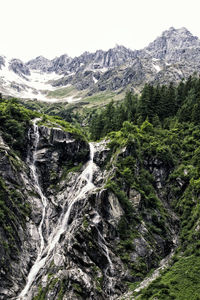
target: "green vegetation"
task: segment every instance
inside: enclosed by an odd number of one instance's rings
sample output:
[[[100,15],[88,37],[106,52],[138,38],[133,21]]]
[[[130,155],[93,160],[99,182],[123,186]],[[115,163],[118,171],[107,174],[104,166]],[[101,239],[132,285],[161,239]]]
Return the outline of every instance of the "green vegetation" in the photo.
[[[154,126],[147,121],[140,126],[132,124],[126,121],[120,131],[109,133],[111,151],[116,159],[116,172],[113,178],[112,183],[108,182],[108,187],[113,191],[118,198],[125,212],[119,224],[120,243],[118,249],[122,259],[132,271],[132,275],[136,278],[141,278],[148,272],[146,264],[141,260],[139,265],[131,264],[129,253],[134,249],[134,239],[138,234],[136,226],[142,219],[148,227],[148,233],[147,240],[152,244],[151,237],[155,234],[159,234],[167,243],[167,238],[169,231],[169,217],[168,212],[163,205],[162,200],[158,197],[159,192],[153,172],[153,168],[157,166],[163,170],[162,181],[162,197],[179,217],[180,223],[180,243],[177,253],[179,253],[177,267],[187,257],[192,255],[194,264],[198,264],[199,258],[199,240],[200,208],[199,204],[200,186],[199,175],[200,177],[199,158],[200,151],[198,134],[200,131],[200,126],[189,122],[185,123],[173,122],[168,129]],[[141,194],[140,209],[141,214],[135,213],[130,203],[130,190],[135,190]],[[189,297],[183,298],[173,290],[172,295],[177,299],[190,299]],[[187,272],[188,265],[186,263],[180,273],[184,277]],[[173,299],[173,298],[165,298],[155,294],[157,299]],[[179,289],[174,282],[173,287]],[[155,299],[148,296],[146,299]],[[149,292],[147,288],[147,296]],[[159,257],[159,250],[157,254]]]
[[[174,166],[174,157],[170,147],[170,141],[166,138],[170,131],[152,127],[154,126],[147,121],[140,126],[138,126],[126,121],[120,131],[116,132],[111,132],[108,136],[113,157],[115,158],[115,173],[111,179],[107,183],[106,187],[116,195],[125,213],[119,222],[118,229],[120,241],[116,249],[122,260],[126,265],[135,279],[141,279],[149,272],[149,268],[145,260],[145,257],[138,259],[138,264],[131,262],[131,254],[135,248],[135,239],[141,237],[138,231],[138,227],[141,222],[145,222],[148,232],[145,238],[154,250],[154,258],[155,264],[160,258],[161,254],[154,240],[154,235],[159,235],[167,244],[169,241],[169,216],[168,211],[164,208],[162,200],[158,197],[157,184],[152,172],[152,167],[157,161],[166,174],[166,178]],[[132,195],[137,195],[140,199],[139,209],[134,203],[134,199]]]
[[[80,129],[84,126],[84,131],[86,136],[88,136],[88,125],[90,122],[90,120],[95,113],[110,102],[112,98],[116,102],[121,102],[124,96],[124,93],[117,94],[113,92],[104,92],[95,94],[91,96],[87,96],[82,93],[84,92],[78,92],[75,97],[82,98],[81,100],[70,103],[61,98],[64,101],[56,102],[47,102],[27,100],[26,101],[20,100],[19,102],[28,109],[47,115],[56,117],[55,116],[59,117],[68,122],[74,125],[75,127]],[[74,96],[74,91],[72,87],[68,87],[66,88],[62,88],[52,92],[50,92],[50,96],[58,98],[59,95],[65,97]],[[73,94],[70,93],[73,92]]]
[[[26,142],[25,138],[30,124],[30,120],[35,117],[38,116],[38,113],[25,109],[24,106],[20,105],[18,101],[16,99],[6,100],[2,100],[1,98],[0,103],[0,130],[2,133],[3,138],[8,144],[11,147],[16,151],[17,151],[21,154],[25,153],[24,152],[24,146]]]
[[[76,139],[85,140],[86,140],[85,136],[81,129],[74,126],[70,124],[70,123],[63,120],[59,117],[55,116],[56,117],[45,115],[43,115],[41,119],[38,123],[39,126],[44,126],[52,128],[52,127],[56,127],[60,128],[64,131],[72,134]]]
[[[49,281],[45,287],[41,287],[41,285],[38,290],[38,294],[32,299],[35,300],[45,300],[48,293],[56,287],[56,288],[58,292],[56,300],[62,300],[64,295],[66,283],[67,283],[67,279],[65,278],[64,278],[61,280],[60,280],[57,278],[51,278],[51,276],[48,276]]]
[[[180,258],[171,268],[165,271],[163,275],[152,283],[147,289],[143,290],[139,298],[136,299],[147,300],[160,299],[167,300],[175,299],[180,300],[186,300],[190,299],[192,300],[196,300],[200,299],[200,284],[198,279],[200,270],[200,261],[199,256],[192,255],[187,257]]]
[[[153,125],[157,127],[161,126],[165,128],[170,126],[173,122],[191,122],[197,125],[200,119],[198,112],[200,105],[200,79],[196,77],[189,77],[187,81],[181,81],[176,88],[172,83],[168,86],[164,85],[162,86],[159,85],[155,87],[149,84],[146,84],[143,89],[140,96],[134,94],[130,92],[127,93],[123,103],[116,105],[112,102],[108,104],[105,108],[95,114],[91,120],[90,129],[91,138],[97,140],[103,137],[109,132],[119,130],[122,126],[124,121],[130,121],[140,126],[147,118]]]
[[[25,221],[27,216],[30,216],[30,207],[26,201],[25,197],[20,191],[20,187],[16,185],[16,190],[9,190],[9,187],[7,187],[5,182],[0,175],[0,225],[1,229],[4,233],[4,240],[0,240],[0,247],[3,254],[0,258],[0,264],[4,271],[8,273],[9,263],[11,258],[15,258],[16,254],[20,251],[19,225],[23,228],[25,227]]]
[[[90,135],[93,140],[98,140],[106,136],[110,141],[110,146],[112,154],[112,162],[115,166],[115,173],[106,185],[118,198],[125,212],[119,223],[120,242],[117,247],[117,251],[120,255],[122,260],[127,266],[136,280],[143,278],[148,271],[147,264],[142,259],[136,264],[131,263],[130,255],[134,248],[134,239],[139,236],[136,225],[145,222],[148,232],[146,239],[152,247],[153,237],[156,233],[168,242],[170,218],[169,212],[163,204],[163,199],[169,208],[175,212],[180,221],[180,236],[180,243],[177,249],[176,264],[154,283],[142,294],[141,299],[198,299],[199,287],[196,279],[199,266],[199,247],[200,207],[199,203],[200,187],[200,133],[199,114],[200,92],[200,78],[190,76],[187,81],[183,81],[176,87],[171,84],[167,86],[157,86],[145,85],[140,96],[128,92],[123,103],[117,104],[111,102],[104,108],[94,114],[89,127]],[[135,206],[130,194],[139,194],[141,198],[139,210],[135,211]],[[154,244],[155,261],[160,259],[160,253]],[[155,169],[163,170],[158,183]],[[175,277],[170,286],[169,281]],[[192,269],[195,275],[191,276]]]
[[[23,156],[25,148],[26,142],[26,138],[30,124],[32,119],[36,118],[41,118],[41,121],[37,124],[44,125],[50,127],[60,127],[65,131],[73,134],[77,138],[84,140],[86,139],[80,127],[78,128],[72,126],[69,122],[65,121],[59,116],[50,116],[37,112],[37,105],[35,110],[31,110],[24,107],[17,99],[4,100],[0,99],[0,129],[2,136],[5,141],[14,151],[18,151],[18,155],[19,154]]]
[[[71,87],[66,87],[57,89],[53,91],[50,91],[47,96],[49,98],[64,98],[68,97],[73,96],[75,92],[77,92],[73,86],[69,86]]]
[[[39,125],[44,125],[50,127],[58,127],[67,132],[72,136],[85,141],[85,134],[78,123],[85,123],[85,129],[89,128],[89,137],[93,140],[107,138],[109,142],[111,160],[107,165],[112,171],[105,187],[117,197],[124,212],[118,224],[117,233],[119,237],[115,242],[115,251],[129,271],[129,281],[125,283],[134,290],[136,282],[142,280],[152,269],[157,267],[161,258],[168,254],[172,245],[172,228],[175,222],[176,229],[179,233],[179,244],[170,267],[155,281],[147,288],[139,294],[140,299],[200,299],[200,286],[198,282],[198,274],[200,270],[200,229],[200,206],[199,202],[200,194],[200,119],[199,115],[200,101],[200,78],[191,77],[186,81],[182,80],[176,88],[172,83],[168,86],[158,86],[146,85],[139,96],[128,91],[123,102],[117,104],[112,101],[106,106],[95,111],[91,110],[86,112],[84,116],[80,114],[76,114],[74,108],[61,104],[55,104],[48,107],[40,105],[40,114],[37,105],[30,105],[32,111],[26,108],[15,100],[0,100],[0,130],[4,139],[12,149],[8,156],[13,169],[18,170],[23,166],[17,158],[16,152],[23,157],[26,147],[26,141],[27,131],[33,118],[40,117]],[[16,190],[12,192],[8,191],[4,179],[0,178],[0,224],[5,232],[7,238],[5,242],[0,241],[2,248],[10,255],[16,251],[14,239],[17,231],[14,225],[16,219],[23,227],[25,218],[29,213],[24,197],[15,183]],[[69,172],[79,171],[82,167],[81,160],[79,165],[74,165],[73,159],[69,159],[58,176],[55,170],[50,172],[50,183],[56,187],[60,179],[66,179]],[[46,288],[40,288],[35,300],[45,299],[47,292],[57,285],[58,299],[62,299],[65,289],[65,283],[51,278]],[[137,246],[136,241],[142,238],[146,244],[146,248],[152,249],[150,260],[146,253],[133,259],[133,254]],[[87,237],[89,221],[85,215],[82,225],[89,251],[96,252],[96,247],[92,238]],[[97,290],[101,293],[103,287],[102,280],[102,274],[99,269],[93,272]],[[95,100],[89,96],[87,100],[91,105],[95,101],[103,105],[103,101],[110,99],[112,95],[105,99],[99,95]],[[85,293],[76,281],[71,285],[77,296]],[[172,219],[172,214],[176,214],[178,220]],[[67,91],[60,90],[60,97]],[[44,114],[48,110],[51,116]],[[80,157],[85,157],[85,154],[80,153]],[[162,246],[157,242],[162,240]],[[61,117],[70,122],[63,121]]]

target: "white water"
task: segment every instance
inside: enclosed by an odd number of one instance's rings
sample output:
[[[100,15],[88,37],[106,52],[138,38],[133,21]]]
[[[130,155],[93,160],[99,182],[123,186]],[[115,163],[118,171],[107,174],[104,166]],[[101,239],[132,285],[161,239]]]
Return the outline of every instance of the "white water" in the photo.
[[[107,281],[107,290],[109,295],[109,299],[111,300],[114,298],[110,295],[113,293],[113,279],[114,267],[112,262],[110,256],[108,248],[106,244],[105,238],[103,236],[100,232],[97,226],[101,218],[99,214],[97,213],[94,217],[92,222],[93,222],[98,233],[98,243],[100,247],[100,249],[102,249],[105,256],[106,256],[108,263],[108,265],[104,272],[105,278]],[[109,270],[109,275],[108,273]]]
[[[44,195],[41,189],[39,182],[37,173],[37,169],[35,165],[37,152],[37,148],[39,140],[39,136],[38,127],[35,123],[39,120],[37,118],[34,122],[34,130],[35,140],[34,147],[33,160],[30,166],[32,173],[32,177],[36,186],[37,191],[40,196],[43,207],[42,218],[38,230],[40,238],[40,246],[38,250],[37,258],[32,267],[28,275],[26,284],[24,288],[16,299],[17,300],[25,300],[30,299],[29,295],[31,291],[31,287],[40,271],[45,265],[45,264],[52,253],[62,234],[65,232],[65,236],[70,237],[74,229],[74,225],[68,225],[69,218],[73,205],[95,187],[93,183],[92,184],[94,165],[93,161],[94,153],[94,147],[90,142],[90,159],[81,175],[77,179],[74,185],[69,193],[68,202],[67,201],[68,206],[66,212],[61,215],[60,220],[54,230],[47,239],[46,246],[45,244],[42,227],[46,216],[46,208],[48,200]]]
[[[42,231],[42,227],[44,222],[46,210],[47,202],[47,200],[42,191],[40,186],[38,177],[35,163],[36,161],[37,151],[39,140],[39,134],[38,127],[35,123],[39,120],[37,119],[36,118],[33,122],[34,133],[35,137],[34,145],[33,160],[31,164],[30,163],[30,168],[32,173],[32,177],[35,184],[36,189],[41,199],[42,205],[43,205],[42,216],[41,222],[40,222],[38,230],[40,238],[41,243],[40,244],[40,250],[38,256],[38,258],[41,257],[42,251],[44,247],[44,239]]]
[[[99,237],[98,242],[100,246],[103,250],[108,262],[108,266],[105,271],[105,276],[107,279],[107,288],[109,295],[109,299],[111,300],[114,298],[111,295],[113,291],[113,279],[112,277],[114,269],[113,264],[110,258],[109,251],[106,245],[106,242],[104,238],[96,226],[98,233]],[[109,269],[109,275],[107,274],[108,272]]]

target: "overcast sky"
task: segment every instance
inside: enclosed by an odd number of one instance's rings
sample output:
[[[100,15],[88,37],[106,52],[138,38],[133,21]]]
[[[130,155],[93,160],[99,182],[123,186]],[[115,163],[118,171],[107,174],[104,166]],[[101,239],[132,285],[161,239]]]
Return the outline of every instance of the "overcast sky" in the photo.
[[[85,51],[93,52],[98,49],[106,50],[113,47],[117,44],[125,46],[132,49],[140,49],[146,46],[165,30],[172,26],[176,28],[185,27],[193,34],[200,37],[200,0],[108,0],[0,0],[0,7],[1,11],[0,20],[0,53],[9,57],[15,57],[20,58],[25,61],[40,55],[51,58],[65,53],[73,57],[79,55]]]

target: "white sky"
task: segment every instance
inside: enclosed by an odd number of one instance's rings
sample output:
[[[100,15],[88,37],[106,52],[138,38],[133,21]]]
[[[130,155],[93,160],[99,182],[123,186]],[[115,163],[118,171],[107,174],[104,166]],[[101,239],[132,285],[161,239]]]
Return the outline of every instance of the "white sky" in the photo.
[[[125,46],[132,49],[140,49],[146,46],[165,30],[172,26],[176,28],[185,27],[200,38],[200,0],[108,0],[0,0],[0,53],[9,57],[15,57],[20,58],[25,61],[40,55],[50,58],[66,53],[73,57],[81,54],[85,51],[93,52],[98,49],[106,50],[113,47],[117,44]]]

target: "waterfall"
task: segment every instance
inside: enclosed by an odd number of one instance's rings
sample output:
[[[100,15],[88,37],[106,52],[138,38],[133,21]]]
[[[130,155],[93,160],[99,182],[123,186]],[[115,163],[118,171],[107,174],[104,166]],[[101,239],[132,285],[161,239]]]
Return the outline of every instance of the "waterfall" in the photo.
[[[39,132],[38,127],[36,124],[39,119],[35,119],[33,122],[33,127],[35,139],[34,140],[34,147],[32,163],[30,165],[30,169],[32,174],[33,182],[35,183],[35,187],[41,199],[42,205],[43,205],[42,216],[41,222],[40,222],[38,230],[40,238],[40,250],[38,256],[39,257],[41,256],[43,248],[44,248],[44,239],[42,231],[42,229],[45,217],[47,202],[47,200],[42,191],[40,185],[35,163],[36,163],[37,154],[37,150],[39,141]]]
[[[70,236],[73,230],[68,223],[71,211],[74,204],[82,198],[91,190],[95,187],[93,183],[92,184],[94,165],[93,159],[94,155],[94,146],[89,142],[90,150],[90,158],[84,170],[78,177],[73,187],[72,187],[66,202],[67,206],[67,210],[61,214],[60,218],[57,225],[48,237],[44,241],[43,230],[43,225],[46,217],[46,208],[48,204],[48,199],[44,195],[42,191],[37,173],[36,161],[37,155],[37,150],[40,136],[39,135],[38,127],[36,124],[39,119],[35,119],[33,123],[34,135],[34,146],[32,162],[29,160],[32,177],[37,191],[40,196],[43,207],[42,218],[38,228],[40,239],[40,247],[38,247],[38,254],[36,260],[33,265],[28,275],[26,284],[24,288],[21,292],[16,298],[16,300],[26,300],[30,299],[30,294],[32,286],[36,278],[40,271],[44,266],[50,256],[56,245],[59,241],[61,235],[65,232],[65,236]]]
[[[38,193],[40,197],[43,208],[42,211],[42,218],[39,225],[38,230],[39,235],[40,239],[40,244],[38,248],[38,252],[36,260],[31,269],[28,276],[26,284],[24,288],[17,299],[26,299],[25,296],[30,288],[38,272],[39,271],[37,271],[40,265],[43,252],[43,251],[45,244],[43,233],[43,226],[45,218],[46,212],[47,203],[47,199],[43,193],[40,185],[36,166],[37,150],[40,136],[37,124],[36,124],[39,119],[34,119],[33,122],[34,141],[33,146],[34,146],[33,153],[32,162],[29,156],[28,161],[31,172],[31,177],[32,177],[35,188]]]
[[[109,299],[111,300],[114,298],[110,295],[113,293],[113,278],[112,276],[114,272],[114,269],[113,264],[110,257],[108,247],[106,246],[106,242],[103,236],[100,232],[96,225],[94,226],[96,227],[98,234],[98,243],[100,247],[103,251],[103,252],[107,259],[108,263],[108,265],[104,273],[105,277],[107,280],[108,287],[107,288],[109,295]],[[108,272],[109,270],[109,275],[107,274]]]

